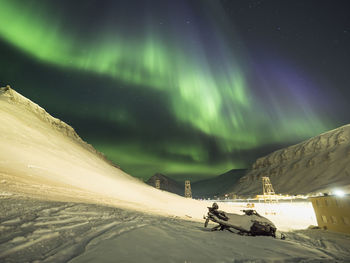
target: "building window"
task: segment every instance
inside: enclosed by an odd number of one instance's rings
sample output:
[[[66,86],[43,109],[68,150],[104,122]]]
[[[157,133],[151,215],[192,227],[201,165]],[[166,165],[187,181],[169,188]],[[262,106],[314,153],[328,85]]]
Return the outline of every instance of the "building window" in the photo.
[[[335,216],[331,216],[330,219],[330,221],[334,224],[338,223],[337,222],[337,218]]]
[[[326,198],[324,201],[325,201],[325,206],[329,206],[329,202]]]
[[[322,221],[325,223],[327,223],[327,217],[324,215],[322,215]]]
[[[343,219],[343,222],[345,225],[349,225],[350,223],[349,218],[345,217],[341,218]]]
[[[317,207],[322,207],[321,201],[320,200],[316,200],[316,203]]]

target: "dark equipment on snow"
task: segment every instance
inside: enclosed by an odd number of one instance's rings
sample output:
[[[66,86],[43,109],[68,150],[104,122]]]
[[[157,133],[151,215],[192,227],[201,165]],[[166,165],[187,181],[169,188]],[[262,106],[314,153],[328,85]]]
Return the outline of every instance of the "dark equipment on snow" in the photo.
[[[210,220],[211,221],[219,224],[211,229],[212,231],[221,230],[227,230],[233,233],[237,233],[241,235],[258,236],[269,236],[276,237],[276,226],[268,219],[264,217],[259,214],[254,210],[242,210],[246,214],[242,215],[227,213],[217,209],[219,208],[217,204],[213,203],[212,207],[208,207],[208,212],[204,219],[206,220],[204,225],[206,228]],[[234,232],[233,230],[237,230],[239,232]]]

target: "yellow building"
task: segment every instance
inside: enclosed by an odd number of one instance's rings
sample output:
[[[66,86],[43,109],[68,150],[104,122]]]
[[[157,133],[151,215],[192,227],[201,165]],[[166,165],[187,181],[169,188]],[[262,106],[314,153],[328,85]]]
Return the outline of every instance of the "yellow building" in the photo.
[[[321,196],[317,197],[313,197],[309,198],[311,200],[316,216],[319,227],[325,229],[332,231],[346,233],[350,234],[350,196],[345,196],[341,197],[335,196]]]

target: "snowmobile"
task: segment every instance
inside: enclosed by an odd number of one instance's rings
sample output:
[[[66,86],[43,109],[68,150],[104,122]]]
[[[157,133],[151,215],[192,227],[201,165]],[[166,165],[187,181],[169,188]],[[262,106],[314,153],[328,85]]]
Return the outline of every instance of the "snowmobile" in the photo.
[[[204,226],[207,227],[209,222],[210,221],[220,224],[210,229],[213,231],[221,230],[225,230],[242,235],[257,236],[271,236],[275,238],[277,229],[275,225],[268,219],[264,217],[259,214],[254,210],[243,210],[244,215],[233,214],[231,213],[227,213],[217,209],[219,208],[217,204],[213,203],[212,207],[208,207],[208,211],[207,216],[204,216],[205,222]]]

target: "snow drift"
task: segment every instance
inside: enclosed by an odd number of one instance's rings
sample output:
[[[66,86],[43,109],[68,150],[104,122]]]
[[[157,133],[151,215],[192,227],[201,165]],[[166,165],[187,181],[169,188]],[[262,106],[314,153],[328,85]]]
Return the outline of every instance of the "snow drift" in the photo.
[[[173,194],[157,190],[132,177],[116,167],[90,145],[83,141],[69,125],[50,115],[41,107],[19,94],[8,86],[0,89],[0,191],[20,192],[52,200],[61,200],[64,196],[66,201],[74,201],[99,202],[116,206],[157,213],[186,217],[201,218],[208,204],[193,200],[183,198]]]
[[[335,188],[341,188],[350,194],[350,125],[346,125],[331,131],[327,132],[303,142],[274,152],[264,157],[257,159],[252,168],[245,176],[240,179],[239,183],[235,186],[234,191],[240,194],[261,194],[262,190],[262,176],[269,176],[276,193],[303,194],[318,192],[326,192],[331,191]]]

